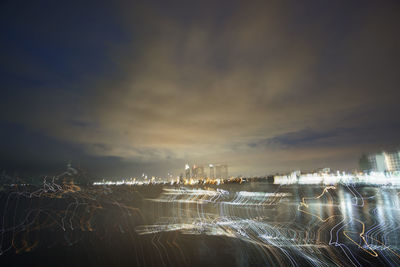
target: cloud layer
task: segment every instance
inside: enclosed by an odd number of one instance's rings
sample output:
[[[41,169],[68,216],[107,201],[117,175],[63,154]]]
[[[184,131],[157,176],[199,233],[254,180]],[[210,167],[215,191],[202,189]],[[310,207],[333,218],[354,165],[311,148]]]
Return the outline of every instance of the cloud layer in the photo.
[[[263,174],[274,171],[329,166],[340,168],[354,168],[360,152],[397,147],[400,134],[398,97],[399,72],[398,67],[400,40],[397,31],[399,24],[397,3],[328,3],[313,2],[305,5],[295,2],[232,2],[200,1],[196,3],[121,2],[111,5],[95,4],[80,8],[49,6],[44,15],[25,7],[7,6],[12,12],[2,21],[11,37],[7,39],[1,67],[5,96],[2,100],[2,120],[22,125],[28,129],[67,144],[77,145],[83,150],[74,154],[78,157],[115,157],[135,167],[125,172],[141,172],[141,166],[151,165],[154,171],[161,174],[170,170],[178,172],[182,162],[227,162],[231,167],[232,174]],[[31,22],[28,26],[21,21],[23,16]]]

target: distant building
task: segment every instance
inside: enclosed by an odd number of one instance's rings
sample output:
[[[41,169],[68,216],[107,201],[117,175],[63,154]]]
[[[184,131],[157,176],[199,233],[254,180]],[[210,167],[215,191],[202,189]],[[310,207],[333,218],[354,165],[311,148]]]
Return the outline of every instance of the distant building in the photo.
[[[383,172],[387,171],[391,172],[400,171],[400,151],[395,151],[397,152],[384,152],[376,154],[369,155],[368,158],[369,163],[371,171],[379,172]]]
[[[190,167],[187,163],[185,166],[185,177],[186,179],[190,179],[191,178],[190,171]]]
[[[372,171],[381,172],[387,171],[386,163],[384,155],[383,154],[379,154],[369,155],[368,158],[370,165],[370,167]]]
[[[382,153],[384,154],[387,170],[391,172],[398,171],[400,171],[400,151],[395,151],[397,152],[392,152],[388,153],[386,152]]]
[[[209,177],[207,174],[208,171],[207,166],[199,165],[193,165],[191,168],[189,164],[185,164],[185,178],[187,179],[194,178],[199,179],[203,179],[208,177],[212,179],[218,178],[221,179],[227,179],[228,177],[228,166],[225,164],[210,164],[208,165],[209,171]]]
[[[209,178],[214,179],[215,177],[215,169],[213,164],[209,164],[209,168],[210,172]]]
[[[193,165],[192,170],[192,177],[195,178],[205,178],[204,169],[204,167],[203,166],[199,166]]]

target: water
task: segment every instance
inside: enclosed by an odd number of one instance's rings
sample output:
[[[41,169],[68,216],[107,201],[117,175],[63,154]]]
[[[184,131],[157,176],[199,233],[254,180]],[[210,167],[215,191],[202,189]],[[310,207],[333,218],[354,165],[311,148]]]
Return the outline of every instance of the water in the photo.
[[[244,184],[228,184],[217,186],[96,186],[83,187],[49,184],[42,188],[24,187],[4,188],[0,193],[1,208],[0,212],[0,262],[8,265],[75,266],[257,266],[263,265],[276,266],[377,266],[396,266],[400,264],[400,239],[399,228],[400,216],[399,189],[385,187],[372,187],[304,185],[292,185],[284,186],[256,182]]]

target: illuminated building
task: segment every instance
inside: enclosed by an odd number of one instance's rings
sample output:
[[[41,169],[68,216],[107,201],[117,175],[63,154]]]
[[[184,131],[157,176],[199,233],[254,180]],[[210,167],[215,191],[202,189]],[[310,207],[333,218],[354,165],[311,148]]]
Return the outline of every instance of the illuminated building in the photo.
[[[187,163],[185,166],[185,177],[186,179],[190,179],[191,178],[190,171],[190,167]]]
[[[189,164],[185,164],[185,177],[187,180],[191,178],[198,179],[203,179],[208,177],[209,178],[214,179],[218,178],[219,179],[227,179],[228,177],[228,166],[225,164],[210,164],[208,165],[209,171],[209,177],[207,173],[208,171],[207,166],[199,165],[193,165],[191,168]]]
[[[385,162],[385,157],[382,153],[380,154],[369,155],[368,158],[370,165],[371,170],[377,172],[383,172],[387,170],[386,161]]]
[[[395,151],[397,152],[389,152],[391,153],[385,152],[383,153],[385,158],[386,166],[388,171],[392,172],[396,171],[400,171],[400,151]]]
[[[377,154],[369,155],[368,158],[371,170],[377,172],[383,172],[387,171],[391,172],[400,171],[400,151],[397,151],[393,152],[384,152]]]
[[[213,164],[209,164],[210,173],[209,177],[213,179],[215,178],[215,172],[214,165]]]
[[[193,165],[192,170],[192,177],[195,178],[205,178],[204,172],[204,168],[203,166],[199,166]]]

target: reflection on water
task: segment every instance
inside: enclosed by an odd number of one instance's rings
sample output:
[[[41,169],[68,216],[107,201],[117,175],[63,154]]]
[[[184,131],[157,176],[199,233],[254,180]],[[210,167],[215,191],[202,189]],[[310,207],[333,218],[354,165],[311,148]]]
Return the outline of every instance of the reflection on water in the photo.
[[[393,188],[373,187],[298,185],[281,186],[264,183],[222,185],[210,187],[156,186],[137,186],[88,187],[58,186],[50,184],[42,188],[11,188],[1,190],[0,247],[0,260],[15,263],[28,262],[43,265],[63,264],[75,265],[186,266],[244,266],[255,265],[298,266],[358,266],[379,265],[396,266],[400,264],[400,235],[398,230],[400,219],[399,189]]]

